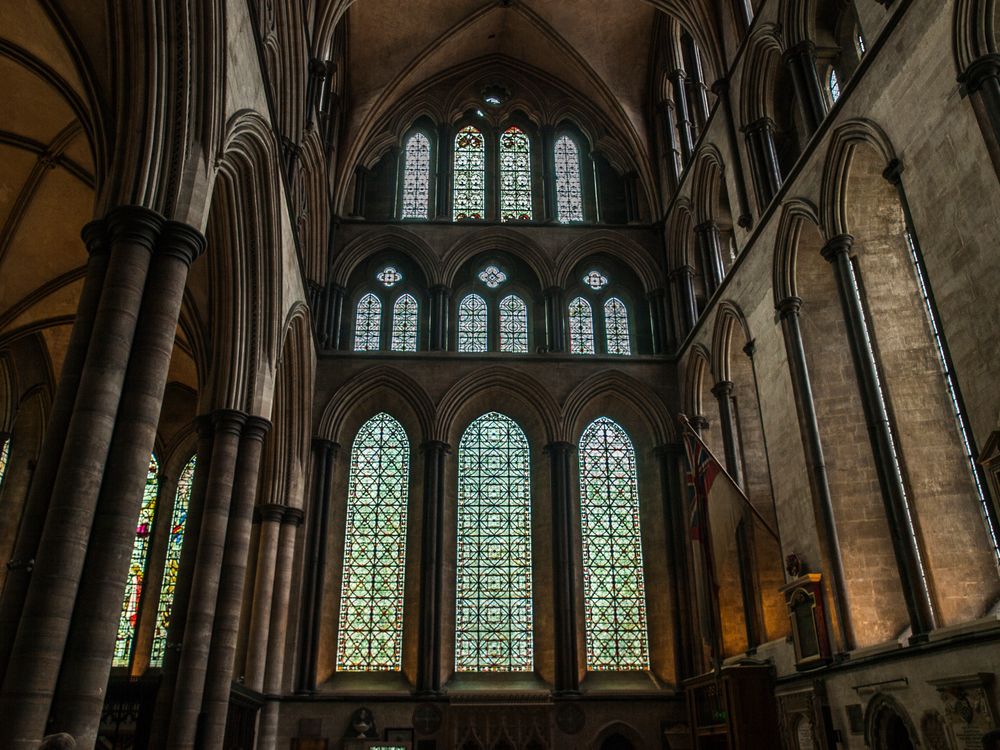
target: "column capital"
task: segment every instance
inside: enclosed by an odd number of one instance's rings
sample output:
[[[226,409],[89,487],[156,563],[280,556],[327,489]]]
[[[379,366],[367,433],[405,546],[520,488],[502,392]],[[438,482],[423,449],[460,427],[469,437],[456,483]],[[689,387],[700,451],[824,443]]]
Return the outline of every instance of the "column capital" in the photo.
[[[719,230],[719,225],[713,219],[709,219],[700,223],[694,227],[694,233],[703,233],[711,231],[718,232]]]
[[[834,262],[839,254],[849,254],[852,248],[854,239],[850,234],[841,234],[830,238],[821,251],[823,258],[829,262]]]
[[[779,319],[783,319],[794,316],[798,316],[802,303],[802,298],[795,296],[790,296],[783,299],[776,304],[776,309],[779,313]]]
[[[124,205],[112,209],[107,216],[106,225],[109,236],[112,242],[121,241],[142,245],[145,249],[152,251],[165,220],[159,213],[143,207],[138,206]]]
[[[543,450],[546,454],[561,453],[571,454],[577,447],[575,444],[565,441],[553,441],[544,446]]]
[[[676,268],[667,275],[672,279],[680,279],[685,276],[691,278],[695,276],[695,268],[687,263]]]
[[[451,452],[451,446],[446,442],[438,440],[429,440],[423,442],[420,447],[421,451],[428,453],[432,451],[439,451],[447,454]]]
[[[893,158],[883,171],[882,176],[892,185],[898,187],[901,181],[901,175],[905,168],[901,161],[897,158]]]
[[[765,115],[744,126],[743,129],[744,133],[748,134],[755,134],[766,130],[773,132],[775,128],[775,123],[771,118]]]
[[[682,455],[684,450],[682,443],[677,442],[658,445],[654,449],[654,454],[662,459],[674,459]]]
[[[81,231],[81,238],[85,244],[89,254],[94,255],[108,250],[106,221],[102,220],[95,220],[85,224]]]
[[[330,453],[336,453],[340,445],[326,438],[316,436],[312,440],[312,449],[316,452],[321,454]]]
[[[704,430],[709,428],[709,421],[704,415],[694,415],[689,418],[689,422],[693,428],[699,431]]]
[[[710,85],[710,89],[716,96],[721,98],[729,94],[729,79],[724,77],[716,80]]]
[[[756,346],[755,339],[750,339],[741,350],[748,356],[751,360],[756,352]]]
[[[804,39],[786,50],[782,55],[782,61],[786,64],[790,61],[796,58],[808,56],[810,58],[815,58],[816,48],[815,43],[808,39]]]
[[[255,506],[255,517],[259,517],[260,521],[280,523],[286,513],[287,506],[277,503],[266,503]]]
[[[170,255],[177,258],[189,266],[206,250],[206,238],[200,231],[185,223],[176,221],[166,221],[164,225],[157,244],[157,252]]]
[[[450,295],[451,291],[450,287],[445,284],[439,283],[440,284],[435,284],[429,287],[429,291],[433,294],[439,294]]]
[[[296,527],[301,525],[304,522],[305,516],[304,512],[301,508],[289,506],[284,506],[285,510],[281,520],[282,524],[292,525]]]
[[[212,412],[210,418],[214,432],[228,432],[237,436],[242,432],[243,426],[247,423],[248,416],[245,412],[229,409],[219,409]]]
[[[686,72],[683,68],[679,67],[675,67],[667,72],[668,78],[673,79],[677,79],[681,81],[686,80],[687,76]]]
[[[246,420],[244,428],[242,432],[242,437],[255,440],[262,441],[272,427],[271,421],[261,416],[249,416]]]
[[[554,285],[546,288],[542,293],[546,296],[551,296],[556,294],[560,294],[564,292],[564,288],[558,285]]]
[[[719,381],[711,390],[712,394],[719,398],[728,397],[733,393],[734,387],[734,383],[731,381]]]
[[[989,54],[974,60],[958,78],[962,87],[962,91],[965,95],[978,91],[989,78],[1000,79],[1000,54]]]

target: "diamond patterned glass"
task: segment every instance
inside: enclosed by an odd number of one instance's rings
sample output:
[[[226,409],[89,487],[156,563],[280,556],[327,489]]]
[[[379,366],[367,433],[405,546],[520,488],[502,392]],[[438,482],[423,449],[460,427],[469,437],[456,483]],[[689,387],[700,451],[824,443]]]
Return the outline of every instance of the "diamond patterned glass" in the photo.
[[[8,437],[0,447],[0,488],[2,488],[4,476],[5,476],[7,465],[9,458],[10,439]]]
[[[500,137],[500,205],[502,221],[530,221],[532,217],[532,194],[530,140],[528,136],[516,126],[511,126]]]
[[[589,286],[592,290],[598,291],[604,288],[609,282],[608,278],[599,271],[595,269],[593,269],[586,274],[582,281]]]
[[[405,148],[401,219],[428,219],[431,145],[429,140],[423,133],[415,132],[406,140]]]
[[[529,445],[525,434],[513,420],[502,414],[490,412],[473,421],[463,435],[459,446],[457,584],[455,659],[456,670],[470,672],[499,672],[532,671],[533,664],[532,569]]]
[[[400,671],[401,664],[409,467],[409,442],[403,426],[387,413],[380,413],[364,424],[359,431],[351,451],[342,591],[338,632],[337,669],[341,671]]]
[[[473,126],[467,126],[458,133],[455,140],[453,174],[453,219],[457,221],[475,219],[480,220],[485,217],[485,176],[486,160],[485,143],[481,132]]]
[[[488,348],[488,312],[487,305],[484,299],[475,293],[466,296],[460,303],[458,311],[458,352],[474,353],[486,352]]]
[[[592,308],[589,302],[580,296],[570,302],[569,311],[570,353],[575,354],[595,354],[595,340]]]
[[[376,277],[385,287],[390,288],[403,279],[403,276],[394,266],[386,266]]]
[[[607,353],[613,355],[631,355],[627,308],[620,299],[613,297],[606,300],[604,304],[604,311]]]
[[[840,97],[841,93],[839,77],[835,69],[831,68],[829,77],[828,86],[830,95],[833,102],[837,102]]]
[[[501,352],[520,353],[528,353],[528,318],[527,307],[523,300],[515,295],[508,295],[500,301],[499,307],[500,329],[500,348]]]
[[[568,135],[563,135],[556,141],[554,149],[556,180],[557,214],[559,222],[564,223],[584,220],[581,180],[581,171],[579,150],[575,142]]]
[[[355,329],[355,351],[378,351],[380,347],[381,319],[381,309],[382,305],[380,299],[372,293],[368,293],[359,300],[356,310]]]
[[[136,525],[136,532],[129,564],[129,568],[117,633],[113,657],[113,666],[130,666],[136,626],[144,582],[150,538],[155,516],[158,487],[158,464],[155,456],[151,456],[141,505]]]
[[[179,478],[172,511],[171,523],[160,590],[150,661],[150,667],[162,667],[176,586],[193,481],[196,467],[196,457],[192,457],[185,466]]]
[[[487,286],[491,289],[495,289],[507,280],[507,275],[495,265],[489,265],[478,274],[478,278]]]
[[[407,293],[400,296],[396,301],[393,308],[393,316],[391,340],[391,351],[412,352],[417,351],[418,333],[418,304],[416,299],[411,295]]]
[[[628,435],[622,427],[608,417],[599,417],[585,429],[580,442],[580,484],[587,664],[588,670],[646,670],[649,666],[642,551],[635,451]]]

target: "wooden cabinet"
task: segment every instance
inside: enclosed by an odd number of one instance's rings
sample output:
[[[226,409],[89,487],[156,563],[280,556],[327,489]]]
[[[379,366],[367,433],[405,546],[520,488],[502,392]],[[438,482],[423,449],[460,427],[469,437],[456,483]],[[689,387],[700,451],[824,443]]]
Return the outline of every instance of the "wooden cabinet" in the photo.
[[[769,666],[731,666],[723,668],[719,674],[707,674],[688,680],[685,684],[692,735],[692,747],[696,750],[772,750],[780,747],[774,688],[773,669]]]

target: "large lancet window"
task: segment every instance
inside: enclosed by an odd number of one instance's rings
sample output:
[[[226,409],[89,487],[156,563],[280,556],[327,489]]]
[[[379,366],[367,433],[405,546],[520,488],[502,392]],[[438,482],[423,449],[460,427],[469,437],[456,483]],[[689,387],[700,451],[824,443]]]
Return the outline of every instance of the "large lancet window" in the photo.
[[[355,338],[354,351],[378,351],[380,347],[381,331],[382,303],[376,295],[369,293],[361,298],[356,308],[355,327]]]
[[[587,664],[588,670],[646,670],[649,664],[639,502],[635,451],[628,435],[622,427],[608,417],[599,417],[584,430],[580,443],[580,484]]]
[[[486,352],[488,348],[488,311],[486,301],[480,296],[473,293],[463,298],[458,308],[458,351],[470,353]]]
[[[582,297],[578,297],[569,302],[569,318],[570,350],[572,354],[595,354],[595,343],[593,313],[590,303]]]
[[[521,298],[513,294],[505,297],[499,302],[500,338],[500,348],[501,352],[522,353],[528,352],[528,317],[527,306]]]
[[[391,344],[391,351],[412,352],[417,351],[418,333],[418,302],[412,295],[405,293],[396,300],[393,309]]]
[[[403,610],[409,471],[409,442],[403,426],[389,414],[379,413],[361,427],[352,447],[347,506],[347,520],[338,634],[337,667],[339,671],[401,671]]]
[[[455,663],[456,671],[529,671],[533,670],[532,561],[529,449],[526,435],[513,420],[502,414],[490,412],[473,421],[462,436],[459,448],[457,581]]]
[[[196,466],[196,457],[192,457],[185,466],[180,475],[174,501],[160,590],[150,660],[150,667],[162,667],[175,592],[195,470]]]
[[[411,134],[405,143],[401,211],[401,219],[427,219],[429,215],[429,207],[431,164],[431,142],[424,133],[418,131]]]
[[[113,656],[113,666],[129,666],[131,659],[135,635],[135,631],[143,589],[151,534],[156,510],[156,504],[159,482],[159,469],[156,457],[151,456],[130,559],[128,574]]]
[[[500,137],[500,208],[502,221],[530,221],[532,217],[532,189],[530,139],[519,127],[511,126]]]
[[[556,182],[557,212],[558,221],[564,223],[584,221],[581,169],[579,147],[567,134],[557,138],[554,149]]]
[[[462,129],[455,138],[453,174],[453,219],[457,221],[464,220],[480,220],[485,218],[486,184],[486,156],[485,143],[482,133],[476,128],[470,125]]]

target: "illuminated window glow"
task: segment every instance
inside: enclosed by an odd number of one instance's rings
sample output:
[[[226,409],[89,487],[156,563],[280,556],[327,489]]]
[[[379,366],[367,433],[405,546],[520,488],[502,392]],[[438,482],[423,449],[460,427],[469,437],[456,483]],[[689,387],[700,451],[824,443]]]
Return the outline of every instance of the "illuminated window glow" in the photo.
[[[376,277],[385,287],[390,288],[403,279],[403,276],[394,266],[386,266]]]
[[[404,155],[404,171],[401,218],[406,219],[427,219],[429,210],[431,145],[429,140],[423,133],[415,132],[406,140]]]
[[[461,300],[458,311],[458,352],[477,353],[488,351],[488,311],[486,301],[477,294],[470,294]]]
[[[455,140],[453,175],[453,217],[454,221],[469,220],[480,220],[485,218],[485,180],[486,158],[485,143],[481,132],[473,126],[467,126],[458,133]]]
[[[500,163],[500,208],[502,221],[530,221],[532,217],[532,197],[530,139],[523,131],[516,126],[512,126],[503,133],[500,139],[499,159]]]
[[[391,340],[391,350],[403,352],[417,352],[418,334],[418,304],[415,298],[408,293],[400,296],[396,301],[393,308],[393,318]]]
[[[508,277],[504,272],[495,265],[491,264],[482,270],[478,275],[479,280],[491,289],[495,289],[506,281]]]
[[[835,69],[831,68],[828,83],[828,87],[831,98],[834,103],[837,102],[841,94],[840,84],[838,75]]]
[[[609,279],[599,271],[595,269],[591,269],[583,279],[582,281],[595,291],[599,291],[609,284]]]
[[[620,299],[613,297],[605,301],[604,310],[607,353],[613,355],[631,355],[628,318],[626,306]]]
[[[501,352],[524,353],[528,352],[528,320],[527,307],[523,301],[515,295],[509,295],[500,301],[499,307],[500,319],[500,348]]]
[[[569,136],[564,135],[555,142],[555,160],[557,211],[558,221],[562,223],[584,221],[581,170],[579,150],[576,144]]]
[[[380,347],[381,317],[381,301],[373,293],[367,293],[359,302],[356,309],[355,330],[355,351],[378,351]]]
[[[569,303],[569,311],[570,353],[575,354],[595,354],[595,342],[593,316],[591,305],[587,300],[581,297],[577,297]]]

